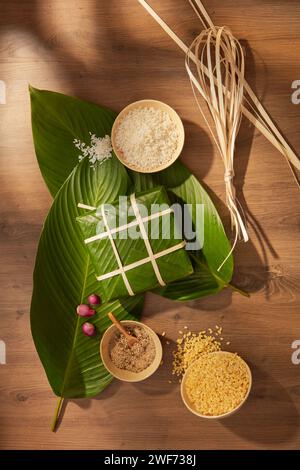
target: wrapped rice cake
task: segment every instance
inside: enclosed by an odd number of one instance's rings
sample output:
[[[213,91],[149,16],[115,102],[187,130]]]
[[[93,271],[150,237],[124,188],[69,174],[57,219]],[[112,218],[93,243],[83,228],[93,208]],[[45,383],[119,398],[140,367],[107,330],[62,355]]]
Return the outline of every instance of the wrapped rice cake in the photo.
[[[105,301],[131,296],[162,286],[185,277],[193,273],[193,268],[189,257],[185,249],[185,242],[182,238],[181,231],[176,222],[174,213],[170,205],[166,190],[162,187],[157,187],[144,192],[127,196],[121,196],[117,201],[102,205],[83,216],[77,218],[83,235],[83,241],[90,255],[99,285],[100,296]]]

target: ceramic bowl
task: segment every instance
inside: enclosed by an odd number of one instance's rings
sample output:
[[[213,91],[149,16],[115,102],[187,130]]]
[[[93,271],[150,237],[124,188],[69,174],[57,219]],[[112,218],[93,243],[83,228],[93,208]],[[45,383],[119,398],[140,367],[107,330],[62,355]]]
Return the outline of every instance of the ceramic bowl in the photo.
[[[181,119],[175,110],[168,105],[160,101],[148,99],[134,102],[130,104],[122,110],[115,120],[112,130],[111,137],[112,145],[114,152],[121,163],[130,169],[138,172],[147,173],[152,173],[160,171],[167,168],[173,163],[174,163],[181,153],[183,148],[185,136],[184,127]],[[168,113],[170,117],[177,127],[179,136],[177,148],[171,160],[166,163],[156,167],[147,170],[147,169],[141,167],[130,165],[124,161],[124,157],[123,153],[116,144],[116,134],[118,127],[125,116],[128,112],[132,110],[141,107],[151,107],[156,109],[160,109]]]
[[[123,326],[131,327],[138,326],[145,329],[154,342],[156,352],[154,360],[147,368],[142,371],[137,373],[121,369],[115,366],[110,357],[109,347],[111,339],[113,338],[118,331],[114,324],[107,329],[103,335],[100,345],[100,354],[105,368],[115,377],[120,380],[128,382],[138,382],[146,379],[152,375],[158,368],[162,359],[162,346],[159,338],[153,330],[140,322],[134,321],[121,321]]]
[[[181,386],[181,396],[184,403],[187,408],[194,414],[202,418],[209,419],[220,419],[228,417],[237,412],[243,405],[246,401],[249,395],[252,385],[252,376],[251,371],[247,363],[243,360],[248,372],[249,376],[249,386],[246,394],[244,398],[237,407],[230,411],[221,415],[213,416],[203,415],[198,412],[194,407],[194,406],[190,401],[185,388],[186,381],[190,371],[193,364],[187,369],[182,379]],[[209,354],[229,354],[233,355],[233,353],[224,351],[216,351]]]

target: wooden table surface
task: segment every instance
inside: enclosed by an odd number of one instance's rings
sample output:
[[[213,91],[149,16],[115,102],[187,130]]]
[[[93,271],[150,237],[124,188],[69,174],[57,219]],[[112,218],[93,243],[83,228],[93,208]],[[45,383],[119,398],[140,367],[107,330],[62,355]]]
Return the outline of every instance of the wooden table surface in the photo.
[[[62,423],[55,434],[49,430],[56,400],[52,393],[34,347],[29,328],[29,309],[32,287],[32,274],[38,239],[51,199],[39,171],[32,144],[28,84],[77,96],[119,110],[130,102],[147,97],[163,100],[176,108],[184,120],[187,136],[183,159],[199,178],[209,186],[227,228],[229,217],[221,202],[224,198],[223,167],[195,105],[185,71],[182,53],[135,0],[11,0],[1,5],[0,28],[0,79],[6,83],[6,104],[0,104],[0,144],[1,278],[0,339],[6,343],[8,364],[0,366],[0,448],[5,449],[136,449],[211,449],[215,448],[254,449],[276,448],[294,449],[300,447],[299,415],[300,409],[300,365],[291,364],[292,342],[300,337],[299,286],[299,193],[284,158],[256,131],[244,121],[238,141],[236,160],[236,180],[239,196],[248,215],[251,240],[248,244],[240,243],[235,253],[235,282],[252,293],[250,300],[228,290],[214,296],[183,304],[147,294],[143,320],[160,333],[165,330],[171,342],[165,349],[164,365],[154,377],[138,385],[115,382],[95,399],[71,400],[66,404]],[[203,0],[216,24],[228,24],[238,38],[242,39],[247,50],[247,77],[294,148],[300,152],[300,107],[291,103],[291,83],[300,78],[300,2],[296,0]],[[185,324],[198,331],[217,324],[223,326],[225,339],[231,342],[230,350],[239,352],[253,367],[254,387],[249,401],[237,415],[219,422],[204,421],[190,414],[181,403],[178,383],[169,383],[172,343]],[[200,31],[200,25],[186,0],[152,0],[151,4],[187,43]]]

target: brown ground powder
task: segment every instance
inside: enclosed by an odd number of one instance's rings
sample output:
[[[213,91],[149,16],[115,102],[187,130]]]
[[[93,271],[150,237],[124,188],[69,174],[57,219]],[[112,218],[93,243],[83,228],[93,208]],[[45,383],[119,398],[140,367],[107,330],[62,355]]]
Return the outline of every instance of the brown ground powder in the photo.
[[[132,328],[126,328],[129,333],[137,338],[138,342],[134,344],[132,348],[130,348],[123,334],[117,332],[110,343],[110,356],[113,363],[120,369],[126,370],[137,373],[142,371],[148,367],[153,361],[155,357],[155,346],[153,340],[144,328],[140,327],[136,327]]]

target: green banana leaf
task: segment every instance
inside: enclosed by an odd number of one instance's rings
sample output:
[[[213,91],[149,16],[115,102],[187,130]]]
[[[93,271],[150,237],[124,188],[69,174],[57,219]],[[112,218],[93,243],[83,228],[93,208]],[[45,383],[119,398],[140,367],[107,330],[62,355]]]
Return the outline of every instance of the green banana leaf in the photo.
[[[81,152],[74,146],[73,141],[75,138],[87,143],[90,142],[90,132],[100,136],[110,135],[112,126],[117,113],[89,102],[62,94],[45,90],[39,90],[30,86],[29,88],[31,101],[32,129],[34,143],[37,158],[41,172],[51,194],[54,196],[74,168],[78,163],[78,154]]]
[[[91,103],[58,93],[40,90],[30,87],[33,134],[37,156],[42,174],[52,194],[56,192],[78,162],[78,153],[73,144],[73,139],[78,138],[88,144],[90,131],[99,136],[110,134],[111,129],[116,113]],[[129,191],[139,191],[153,187],[159,184],[164,185],[174,197],[174,201],[190,204],[201,203],[205,204],[204,225],[204,243],[202,251],[194,254],[194,265],[195,273],[182,281],[175,282],[162,289],[157,289],[155,293],[177,300],[190,300],[216,293],[228,285],[233,274],[233,259],[231,255],[219,272],[219,267],[230,251],[230,244],[226,236],[222,223],[215,207],[207,193],[198,181],[182,163],[177,161],[173,166],[159,173],[151,175],[129,172],[134,184]],[[191,218],[195,221],[195,210],[192,210]]]
[[[204,244],[202,250],[191,254],[195,271],[193,275],[155,291],[159,294],[177,300],[190,300],[217,292],[228,284],[232,275],[233,261],[231,256],[219,272],[218,268],[229,252],[230,245],[216,209],[203,187],[182,163],[177,162],[170,168],[156,175],[144,175],[127,172],[115,157],[105,162],[94,171],[85,159],[78,165],[78,151],[72,142],[76,138],[89,145],[91,132],[100,137],[109,134],[117,113],[76,98],[53,92],[38,90],[30,87],[33,138],[38,161],[43,177],[51,193],[55,198],[46,220],[39,244],[34,273],[34,285],[31,308],[31,327],[35,345],[54,393],[60,397],[68,398],[91,397],[102,391],[112,379],[101,362],[99,354],[99,343],[102,334],[108,326],[107,312],[111,310],[121,319],[139,318],[143,307],[143,295],[100,305],[95,316],[88,320],[97,327],[96,337],[86,337],[81,330],[83,319],[76,314],[76,305],[85,302],[89,294],[97,291],[98,284],[87,252],[82,243],[80,231],[76,218],[83,213],[76,205],[80,202],[93,206],[114,200],[119,196],[161,185],[166,186],[173,201],[192,204],[191,217],[195,222],[195,204],[203,203],[205,207],[204,220]],[[60,410],[58,406],[55,417],[54,425]]]
[[[134,172],[130,172],[134,187],[140,191],[153,187],[159,184],[165,185],[169,191],[170,197],[174,202],[178,202],[182,204],[190,204],[190,217],[195,225],[196,219],[196,204],[203,204],[204,210],[204,236],[202,249],[192,253],[192,258],[194,262],[194,273],[188,277],[182,280],[174,282],[163,288],[155,289],[156,293],[174,300],[186,301],[195,299],[216,293],[229,285],[233,272],[233,256],[229,257],[220,270],[219,268],[227,256],[230,251],[231,246],[224,230],[223,224],[211,199],[199,182],[180,161],[176,161],[170,168],[156,174],[147,175]],[[203,237],[199,234],[199,240]]]
[[[55,394],[61,397],[73,398],[94,396],[106,387],[111,378],[101,362],[99,354],[99,342],[101,335],[108,326],[107,314],[111,309],[121,319],[137,318],[141,313],[143,305],[143,297],[139,296],[122,301],[117,301],[103,305],[97,309],[97,314],[88,320],[96,325],[97,333],[95,337],[86,337],[82,332],[81,327],[85,320],[76,314],[76,306],[85,302],[88,295],[97,291],[98,284],[87,253],[83,245],[76,217],[82,214],[82,209],[76,208],[79,201],[93,206],[113,200],[119,195],[127,192],[128,178],[126,171],[115,157],[96,167],[96,170],[91,169],[87,160],[83,160],[74,170],[58,192],[45,222],[39,244],[34,273],[34,285],[31,308],[31,329],[36,348],[43,364],[50,384]]]

